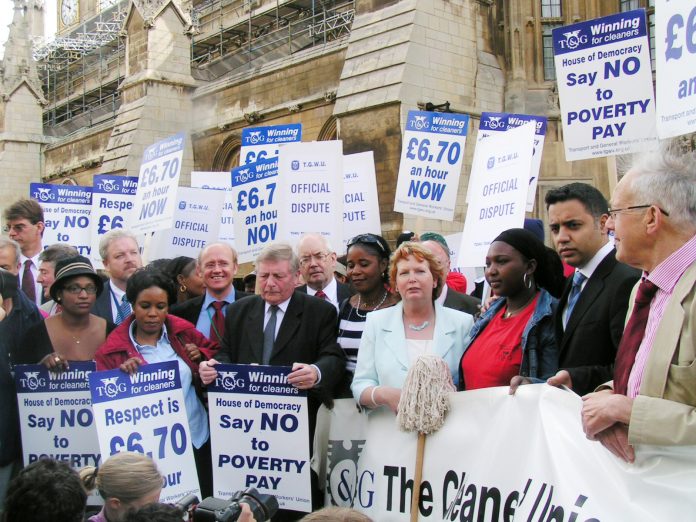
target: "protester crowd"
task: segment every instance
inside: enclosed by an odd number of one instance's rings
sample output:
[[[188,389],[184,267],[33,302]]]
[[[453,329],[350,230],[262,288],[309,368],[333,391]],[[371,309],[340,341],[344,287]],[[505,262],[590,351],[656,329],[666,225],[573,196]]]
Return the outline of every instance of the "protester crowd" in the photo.
[[[236,250],[225,243],[209,243],[196,258],[160,259],[144,267],[136,237],[124,229],[113,230],[102,237],[99,249],[107,279],[69,245],[42,245],[44,225],[41,207],[33,200],[21,200],[4,210],[6,236],[0,239],[0,499],[6,496],[5,520],[83,520],[87,490],[98,489],[106,504],[90,521],[175,520],[168,508],[145,505],[157,501],[162,484],[156,467],[148,457],[126,454],[110,457],[101,468],[82,470],[82,480],[63,464],[40,460],[18,473],[21,457],[16,395],[11,370],[14,363],[37,363],[61,372],[73,361],[96,360],[97,370],[118,368],[131,374],[150,362],[178,362],[201,490],[205,497],[213,493],[208,420],[203,389],[217,377],[217,363],[291,366],[288,383],[308,393],[310,443],[319,406],[350,395],[365,409],[385,407],[397,412],[407,370],[425,353],[443,359],[460,391],[507,385],[513,394],[520,385],[540,383],[567,387],[583,397],[582,424],[587,436],[630,464],[634,459],[634,444],[696,445],[696,340],[693,331],[696,314],[696,157],[666,150],[641,156],[619,182],[609,203],[598,189],[579,182],[551,189],[544,198],[553,250],[544,245],[543,229],[536,225],[504,231],[490,242],[484,275],[493,296],[480,300],[465,293],[460,274],[450,271],[450,248],[443,236],[435,232],[406,233],[394,250],[382,236],[367,232],[349,240],[345,254],[345,284],[336,278],[338,254],[321,234],[305,234],[294,249],[285,243],[269,244],[258,256],[248,292],[234,287],[238,267]],[[281,510],[275,520],[298,520],[302,514]],[[313,514],[306,520],[340,520],[339,515]],[[322,506],[318,485],[313,483],[313,505]],[[344,520],[367,520],[355,513]],[[144,506],[147,514],[129,513]]]

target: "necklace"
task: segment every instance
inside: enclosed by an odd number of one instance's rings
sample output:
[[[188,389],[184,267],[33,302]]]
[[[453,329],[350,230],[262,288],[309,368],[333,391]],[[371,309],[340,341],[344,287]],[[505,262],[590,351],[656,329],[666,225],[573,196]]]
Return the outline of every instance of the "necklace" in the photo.
[[[408,327],[411,330],[419,332],[423,330],[430,325],[430,321],[426,320],[421,324],[419,325],[409,324]]]
[[[381,300],[372,310],[366,310],[362,316],[360,313],[361,300],[361,296],[358,292],[358,301],[357,305],[355,309],[357,316],[364,319],[370,311],[375,311],[381,307],[385,302],[388,295],[388,292],[385,290]],[[366,303],[364,304],[368,307],[371,306]]]
[[[73,339],[75,343],[79,345],[81,341],[78,338],[71,334],[71,336]]]
[[[503,315],[503,319],[507,319],[523,310],[524,309],[533,301],[536,296],[535,292],[530,299],[526,302],[519,308],[515,310],[510,310],[508,309]]]

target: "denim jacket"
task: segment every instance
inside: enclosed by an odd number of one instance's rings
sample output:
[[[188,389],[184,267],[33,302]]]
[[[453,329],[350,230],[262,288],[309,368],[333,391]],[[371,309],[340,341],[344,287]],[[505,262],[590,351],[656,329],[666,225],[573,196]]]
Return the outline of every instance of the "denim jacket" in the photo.
[[[535,309],[523,332],[521,341],[522,353],[522,361],[520,369],[520,375],[534,379],[545,379],[555,374],[558,370],[559,350],[555,340],[553,317],[558,300],[550,295],[546,290],[541,289]],[[463,358],[467,350],[479,334],[507,302],[507,298],[500,298],[494,302],[488,310],[475,323],[465,344]],[[461,369],[461,360],[460,362],[460,389],[466,389]]]

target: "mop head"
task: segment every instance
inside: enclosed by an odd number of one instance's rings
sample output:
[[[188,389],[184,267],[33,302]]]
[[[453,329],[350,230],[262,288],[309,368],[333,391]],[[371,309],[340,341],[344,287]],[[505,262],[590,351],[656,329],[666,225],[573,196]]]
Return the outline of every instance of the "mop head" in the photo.
[[[409,432],[414,431],[421,433],[428,434],[435,432],[444,424],[446,414],[449,409],[449,400],[448,393],[456,391],[447,364],[439,357],[432,355],[422,355],[416,360],[409,370],[402,391],[398,409],[397,422],[401,430]]]

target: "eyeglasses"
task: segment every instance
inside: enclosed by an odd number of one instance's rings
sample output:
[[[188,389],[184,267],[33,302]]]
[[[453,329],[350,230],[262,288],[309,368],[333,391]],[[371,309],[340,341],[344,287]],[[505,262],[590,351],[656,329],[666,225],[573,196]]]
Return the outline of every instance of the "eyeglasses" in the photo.
[[[607,208],[607,212],[612,219],[616,219],[616,214],[623,212],[634,210],[645,209],[651,207],[655,205],[638,205],[634,206],[631,206],[623,208],[617,209]],[[669,216],[669,213],[660,207],[658,205],[657,207],[659,211],[666,216]]]
[[[378,247],[381,252],[386,253],[384,246],[375,235],[367,233],[369,234],[364,234],[358,235],[352,238],[347,244],[347,248],[349,248],[356,244],[361,243],[375,245]]]
[[[304,266],[309,265],[314,258],[318,262],[322,263],[328,258],[330,254],[323,252],[315,253],[300,258],[300,265]]]
[[[85,287],[82,287],[78,285],[69,285],[64,288],[64,291],[68,292],[69,294],[78,295],[84,290],[88,295],[93,295],[97,293],[97,285],[89,285]]]
[[[16,224],[14,225],[6,225],[3,227],[3,231],[7,233],[8,232],[13,231],[19,233],[20,233],[28,226],[25,224]]]

